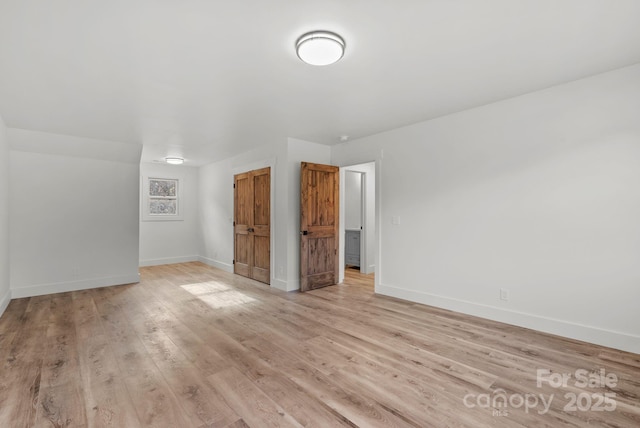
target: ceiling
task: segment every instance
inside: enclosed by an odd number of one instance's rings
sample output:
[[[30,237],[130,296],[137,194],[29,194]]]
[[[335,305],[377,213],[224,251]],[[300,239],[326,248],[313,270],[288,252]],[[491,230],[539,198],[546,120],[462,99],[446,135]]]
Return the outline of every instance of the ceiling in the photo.
[[[219,1],[215,0],[0,0],[0,115],[9,127],[144,145],[143,161],[153,161],[169,155],[185,156],[188,165],[201,165],[289,137],[325,144],[338,144],[344,134],[354,139],[640,62],[640,0],[403,0],[268,0]],[[347,46],[344,58],[333,66],[315,67],[300,62],[294,51],[295,40],[303,33],[320,29],[342,34]]]

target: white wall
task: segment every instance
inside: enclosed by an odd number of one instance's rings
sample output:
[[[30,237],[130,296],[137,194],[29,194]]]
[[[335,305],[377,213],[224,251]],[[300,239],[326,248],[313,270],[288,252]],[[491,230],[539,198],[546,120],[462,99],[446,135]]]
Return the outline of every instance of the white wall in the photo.
[[[346,170],[344,176],[345,181],[344,186],[345,196],[344,200],[345,206],[345,229],[360,230],[362,226],[362,173]]]
[[[9,259],[10,254],[9,249],[9,156],[9,145],[6,133],[6,126],[0,116],[0,316],[4,312],[9,303],[11,298],[10,283],[10,275],[9,270],[10,266]]]
[[[200,243],[198,214],[199,196],[198,188],[199,184],[198,173],[198,168],[186,166],[170,165],[154,163],[141,163],[140,172],[143,182],[150,177],[157,178],[171,178],[179,180],[179,208],[181,215],[181,220],[157,221],[144,221],[141,215],[140,232],[140,266],[146,266],[193,261],[199,260]],[[144,197],[141,191],[141,211],[144,207]]]
[[[226,160],[201,167],[199,173],[199,193],[200,249],[199,253],[203,262],[233,273],[232,261],[234,256],[233,249],[233,198],[232,179],[233,175],[230,162]]]
[[[633,66],[333,147],[333,162],[344,165],[357,159],[379,158],[380,254],[376,292],[631,351],[640,353],[640,286],[640,120],[640,66]],[[500,289],[508,290],[509,301],[500,300]]]
[[[271,286],[288,291],[299,289],[299,268],[300,193],[300,161],[306,161],[320,163],[330,163],[330,147],[322,145],[294,139],[283,139],[257,149],[232,158],[201,167],[199,172],[200,214],[200,258],[202,262],[233,272],[233,229],[232,225],[233,211],[233,175],[267,166],[271,166],[272,192],[272,261]]]
[[[103,149],[119,144],[22,130],[10,129],[8,134],[12,150],[10,158],[10,247],[11,251],[10,276],[13,298],[134,282],[138,280],[139,215],[139,172],[140,146],[123,144],[112,152]],[[74,156],[51,154],[57,150],[63,154],[67,148],[77,146]],[[37,147],[44,147],[49,153],[36,153]]]

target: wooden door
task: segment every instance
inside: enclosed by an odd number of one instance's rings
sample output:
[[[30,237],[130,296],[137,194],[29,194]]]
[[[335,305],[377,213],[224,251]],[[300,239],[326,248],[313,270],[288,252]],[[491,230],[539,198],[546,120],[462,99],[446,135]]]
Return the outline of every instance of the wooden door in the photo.
[[[301,251],[300,255],[301,265],[301,275],[300,290],[305,291],[338,283],[339,207],[339,167],[301,162]]]
[[[234,180],[234,273],[251,278],[268,284],[270,280],[270,167],[235,175]]]

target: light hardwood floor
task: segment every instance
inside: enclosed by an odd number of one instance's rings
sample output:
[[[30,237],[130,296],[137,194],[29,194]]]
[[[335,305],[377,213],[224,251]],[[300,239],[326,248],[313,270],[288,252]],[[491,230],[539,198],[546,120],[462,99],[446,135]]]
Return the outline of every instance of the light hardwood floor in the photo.
[[[276,427],[283,426],[435,427],[454,426],[483,427],[585,426],[640,427],[640,356],[373,294],[372,278],[349,269],[345,284],[305,293],[283,293],[256,282],[196,263],[141,268],[141,282],[136,284],[14,300],[0,320],[0,427],[69,427],[100,426],[125,427]],[[576,387],[575,371],[581,369],[618,376],[616,387]],[[566,387],[536,386],[537,369],[573,374]],[[601,402],[605,392],[616,396],[599,404],[603,409],[616,405],[615,411],[583,410]],[[577,396],[576,410],[565,409],[571,395]],[[547,412],[541,399],[551,403]]]

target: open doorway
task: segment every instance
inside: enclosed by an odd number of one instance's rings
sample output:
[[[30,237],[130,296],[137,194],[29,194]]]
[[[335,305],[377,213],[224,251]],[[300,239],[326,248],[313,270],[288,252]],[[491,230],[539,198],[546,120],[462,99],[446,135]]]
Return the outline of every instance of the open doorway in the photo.
[[[375,161],[341,168],[340,187],[340,205],[341,209],[340,233],[341,237],[340,254],[340,281],[344,280],[346,272],[350,274],[354,272],[372,277],[376,269],[376,263],[375,259],[377,252],[376,247],[377,243],[375,233],[376,215],[375,204]]]
[[[345,201],[344,206],[345,214],[344,218],[345,236],[344,242],[345,260],[345,269],[356,268],[362,273],[366,273],[367,269],[365,235],[365,202],[364,187],[365,173],[359,171],[345,170],[344,187]]]

